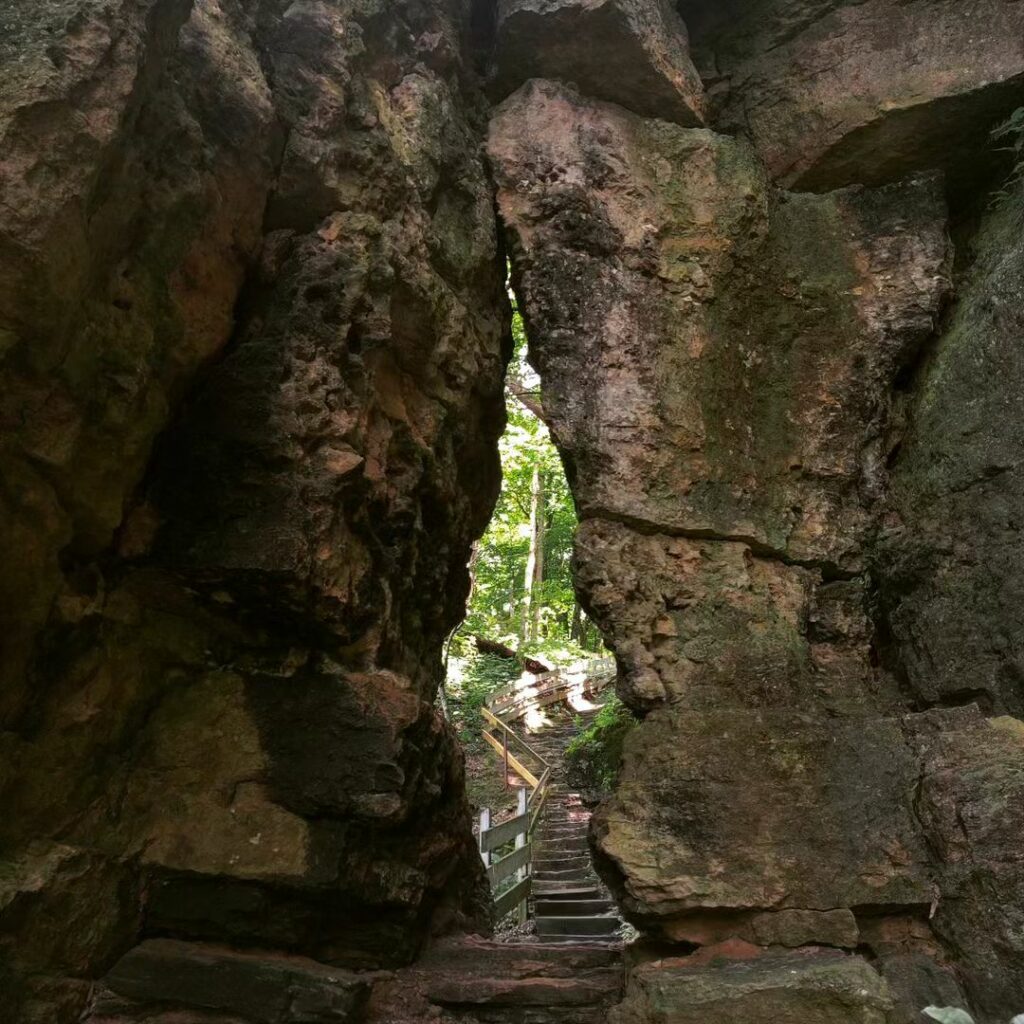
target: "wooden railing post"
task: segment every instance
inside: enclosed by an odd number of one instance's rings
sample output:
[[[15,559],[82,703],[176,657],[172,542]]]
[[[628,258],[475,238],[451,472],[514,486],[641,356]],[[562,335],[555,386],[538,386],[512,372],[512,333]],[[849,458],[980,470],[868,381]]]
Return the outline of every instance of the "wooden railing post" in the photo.
[[[518,800],[517,815],[526,815],[528,807],[528,796],[526,787],[521,787],[518,792]],[[517,910],[517,921],[521,926],[526,923],[528,912],[528,899],[524,899],[520,904]],[[517,881],[522,881],[532,874],[532,864],[528,863],[518,870]],[[520,849],[527,844],[527,835],[525,831],[517,836],[515,841],[516,849]]]
[[[503,731],[503,760],[504,780],[505,788],[508,788],[509,784],[508,778],[509,766],[509,754],[508,733]]]
[[[484,837],[487,831],[490,827],[491,819],[491,812],[490,808],[483,808],[480,812],[480,818],[479,841],[482,859],[485,867],[489,867],[491,862],[491,853],[484,846]]]

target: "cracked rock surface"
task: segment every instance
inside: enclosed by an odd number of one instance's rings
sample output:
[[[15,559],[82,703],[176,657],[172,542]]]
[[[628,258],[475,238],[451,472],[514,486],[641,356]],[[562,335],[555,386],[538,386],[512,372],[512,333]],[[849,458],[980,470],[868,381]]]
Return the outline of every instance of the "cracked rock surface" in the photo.
[[[0,1017],[14,1024],[79,1020],[95,980],[147,935],[274,950],[358,969],[408,962],[431,933],[455,926],[487,928],[483,874],[471,835],[458,740],[433,708],[443,639],[463,614],[469,545],[483,530],[497,493],[507,312],[490,190],[479,153],[484,107],[466,51],[468,11],[458,2],[281,3],[246,0],[18,3],[3,9],[0,100],[0,542],[3,651],[0,721]],[[275,985],[285,974],[226,960],[238,977]],[[231,999],[208,1010],[244,1016]]]
[[[1003,844],[1015,823],[1021,723],[985,715],[1020,712],[1016,488],[1020,426],[1017,362],[1020,186],[992,207],[964,206],[962,177],[928,145],[941,111],[967,111],[991,128],[999,102],[1018,100],[1020,17],[1011,4],[982,5],[970,32],[1017,30],[972,72],[958,64],[950,5],[868,3],[860,4],[753,4],[726,11],[716,30],[710,5],[681,3],[709,95],[709,129],[642,117],[567,79],[530,81],[493,112],[488,146],[535,367],[581,515],[574,562],[581,595],[618,659],[620,695],[643,719],[627,741],[617,786],[593,816],[591,836],[601,870],[627,916],[642,931],[693,953],[675,968],[639,967],[620,1011],[622,1021],[748,1019],[915,1021],[923,1004],[965,1005],[993,1024],[1019,1011],[1016,911],[1022,866]],[[820,1002],[815,972],[797,969],[778,995],[758,988],[770,963],[718,972],[709,957],[736,944],[756,958],[768,950],[834,947],[867,956],[836,960],[837,970],[865,974],[878,1000]],[[861,62],[855,54],[880,27],[916,53],[912,72],[883,47]],[[892,136],[904,106],[921,131]],[[831,52],[851,76],[815,67]],[[903,101],[910,73],[923,76],[912,103]],[[951,784],[948,764],[957,763],[964,787]],[[962,841],[947,814],[964,814]]]

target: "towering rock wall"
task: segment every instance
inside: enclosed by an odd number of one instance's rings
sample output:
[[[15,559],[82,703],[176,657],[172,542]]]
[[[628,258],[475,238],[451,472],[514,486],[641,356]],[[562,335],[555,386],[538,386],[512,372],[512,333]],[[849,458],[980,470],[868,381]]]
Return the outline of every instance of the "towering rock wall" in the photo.
[[[480,921],[482,873],[470,836],[457,741],[433,710],[443,638],[462,615],[470,542],[483,530],[497,491],[507,313],[490,190],[480,156],[484,108],[468,59],[468,12],[462,2],[249,2],[245,0],[19,0],[0,11],[0,479],[0,614],[3,636],[0,720],[0,1018],[20,1024],[79,1020],[96,977],[147,933],[287,951],[354,968],[406,962],[433,929]],[[139,977],[190,977],[206,967],[173,947],[127,960],[126,1000],[96,1012],[131,1017]],[[244,958],[209,968],[261,985]],[[281,975],[318,990],[317,970],[301,965]]]
[[[707,5],[682,3],[696,62],[710,88],[702,104],[709,128],[650,112],[609,76],[597,91],[539,25],[532,40],[548,79],[525,82],[493,114],[489,147],[531,346],[581,516],[576,557],[579,588],[619,660],[621,696],[645,717],[629,741],[617,790],[595,816],[595,847],[625,912],[645,932],[691,949],[725,942],[732,954],[801,947],[803,958],[724,972],[699,956],[636,974],[621,1020],[913,1020],[926,1003],[970,1005],[980,1021],[1005,1021],[1024,1006],[1019,920],[1024,864],[1011,836],[1020,835],[1024,738],[1020,714],[1018,562],[1019,379],[1020,189],[966,228],[966,208],[993,123],[1024,102],[1024,16],[1016,3],[913,3]],[[819,948],[858,950],[888,982],[863,987],[864,1005],[838,1012],[819,998],[845,970]],[[626,2],[546,4],[548,27],[576,16],[581,49],[596,6],[631,14],[629,52],[655,52],[652,27]],[[510,22],[521,5],[512,0],[498,8]]]
[[[13,0],[0,13],[0,540],[0,1017],[17,1023],[359,1020],[371,981],[350,971],[409,962],[431,932],[485,925],[455,738],[433,711],[442,642],[465,604],[467,554],[495,499],[507,312],[491,187],[480,151],[487,108],[467,54],[489,43],[490,161],[546,404],[580,509],[579,589],[618,657],[621,694],[640,715],[615,793],[595,817],[600,863],[630,919],[682,955],[635,970],[617,1020],[898,1024],[929,1002],[968,1005],[983,1024],[1024,1011],[1024,748],[1020,576],[1022,185],[990,206],[988,132],[1024,99],[1024,10],[1019,0],[552,0]]]

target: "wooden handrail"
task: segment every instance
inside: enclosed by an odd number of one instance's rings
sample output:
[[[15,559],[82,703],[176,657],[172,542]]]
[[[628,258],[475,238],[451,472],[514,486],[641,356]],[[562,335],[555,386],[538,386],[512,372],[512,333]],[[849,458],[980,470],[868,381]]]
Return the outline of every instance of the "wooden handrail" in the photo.
[[[486,707],[481,707],[481,715],[490,725],[498,727],[513,741],[519,745],[539,761],[546,768],[552,767],[542,755],[524,740],[504,722]]]
[[[546,788],[550,780],[552,773],[552,768],[548,767],[541,776],[538,786],[529,794],[527,802],[529,807],[532,809],[535,801],[539,793],[541,800],[546,792]]]
[[[511,768],[531,787],[535,789],[539,786],[540,780],[531,771],[509,752],[506,746],[489,732],[484,730],[481,736],[507,761],[507,766]]]
[[[513,871],[528,866],[532,858],[532,846],[528,841],[527,844],[517,848],[510,854],[494,862],[487,870],[488,878],[493,886],[511,875]]]
[[[565,680],[561,670],[555,670],[543,676],[538,677],[535,682],[526,686],[512,698],[498,697],[489,699],[487,703],[492,710],[504,718],[519,718],[532,709],[547,706],[562,699],[572,690],[579,686],[586,690],[594,691],[595,687],[587,687],[587,682],[591,682],[605,671],[614,670],[614,661],[610,659],[600,659],[587,678],[579,682]]]
[[[529,825],[529,815],[524,813],[505,821],[482,832],[480,844],[482,852],[491,852],[512,841],[520,834],[524,834]]]

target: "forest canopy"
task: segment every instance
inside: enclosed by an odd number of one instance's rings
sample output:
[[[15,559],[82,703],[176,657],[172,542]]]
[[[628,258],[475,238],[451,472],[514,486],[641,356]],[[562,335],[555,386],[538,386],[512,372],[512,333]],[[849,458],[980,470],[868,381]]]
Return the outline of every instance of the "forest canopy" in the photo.
[[[538,378],[527,362],[527,341],[522,316],[513,306],[514,353],[508,376],[508,427],[500,443],[503,477],[501,494],[487,532],[475,547],[471,568],[473,583],[467,618],[461,633],[505,644],[522,654],[551,655],[556,662],[562,650],[577,657],[600,646],[600,637],[575,600],[571,572],[571,556],[577,517],[561,461],[543,418],[543,399]]]

